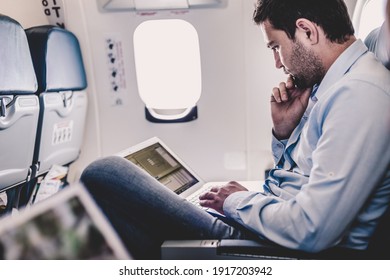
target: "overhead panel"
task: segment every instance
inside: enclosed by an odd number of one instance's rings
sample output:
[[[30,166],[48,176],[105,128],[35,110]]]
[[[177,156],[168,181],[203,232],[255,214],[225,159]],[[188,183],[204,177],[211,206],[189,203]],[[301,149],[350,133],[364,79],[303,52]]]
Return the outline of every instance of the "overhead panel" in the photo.
[[[153,11],[164,10],[188,9],[195,8],[201,8],[216,7],[222,4],[222,0],[97,0],[99,7],[102,12],[128,11],[140,11],[155,10]]]

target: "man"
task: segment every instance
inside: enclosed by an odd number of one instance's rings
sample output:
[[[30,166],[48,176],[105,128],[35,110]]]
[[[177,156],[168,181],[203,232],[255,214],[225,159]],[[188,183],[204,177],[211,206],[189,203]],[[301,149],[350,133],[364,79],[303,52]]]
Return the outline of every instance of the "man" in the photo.
[[[254,16],[254,21],[261,26],[267,45],[273,51],[276,67],[284,70],[290,77],[287,82],[274,89],[271,98],[273,129],[273,150],[275,164],[264,184],[264,193],[248,191],[234,181],[221,188],[215,188],[201,197],[201,205],[213,208],[226,215],[226,218],[217,218],[195,207],[161,186],[158,182],[125,160],[115,157],[111,157],[94,162],[83,172],[82,179],[135,258],[159,258],[159,246],[166,239],[244,238],[268,240],[289,248],[315,252],[337,245],[357,249],[365,249],[379,219],[386,210],[390,200],[390,73],[377,61],[360,40],[356,40],[346,7],[342,0],[259,0]]]

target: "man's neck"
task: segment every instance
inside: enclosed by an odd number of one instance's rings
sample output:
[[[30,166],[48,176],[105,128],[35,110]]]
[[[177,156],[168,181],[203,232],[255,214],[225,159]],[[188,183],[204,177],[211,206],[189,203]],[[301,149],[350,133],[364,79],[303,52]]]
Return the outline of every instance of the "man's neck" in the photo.
[[[345,50],[351,46],[356,40],[356,36],[350,36],[346,41],[340,44],[340,43],[329,42],[327,47],[326,50],[327,54],[324,57],[323,64],[327,72],[331,66]]]

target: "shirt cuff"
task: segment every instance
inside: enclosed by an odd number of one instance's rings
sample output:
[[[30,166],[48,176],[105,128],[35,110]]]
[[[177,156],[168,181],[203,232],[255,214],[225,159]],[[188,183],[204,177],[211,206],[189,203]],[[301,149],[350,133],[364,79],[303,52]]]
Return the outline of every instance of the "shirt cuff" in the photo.
[[[280,162],[283,157],[285,147],[288,141],[288,139],[284,140],[278,140],[272,133],[272,151],[275,164],[276,166]]]
[[[248,191],[239,191],[234,193],[233,193],[226,198],[223,205],[223,209],[225,216],[229,217],[235,220],[239,220],[238,210],[242,210],[243,207],[245,207],[246,203],[242,203],[243,201],[247,201],[251,199],[253,197],[260,194],[258,193],[260,192]]]

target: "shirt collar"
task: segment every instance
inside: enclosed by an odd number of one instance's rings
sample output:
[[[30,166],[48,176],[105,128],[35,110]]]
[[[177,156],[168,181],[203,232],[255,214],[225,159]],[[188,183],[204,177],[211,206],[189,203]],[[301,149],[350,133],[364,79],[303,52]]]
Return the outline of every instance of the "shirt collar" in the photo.
[[[355,62],[364,54],[368,51],[367,47],[364,44],[359,38],[341,54],[331,66],[327,72],[325,76],[315,93],[316,97],[318,98],[347,73]]]

